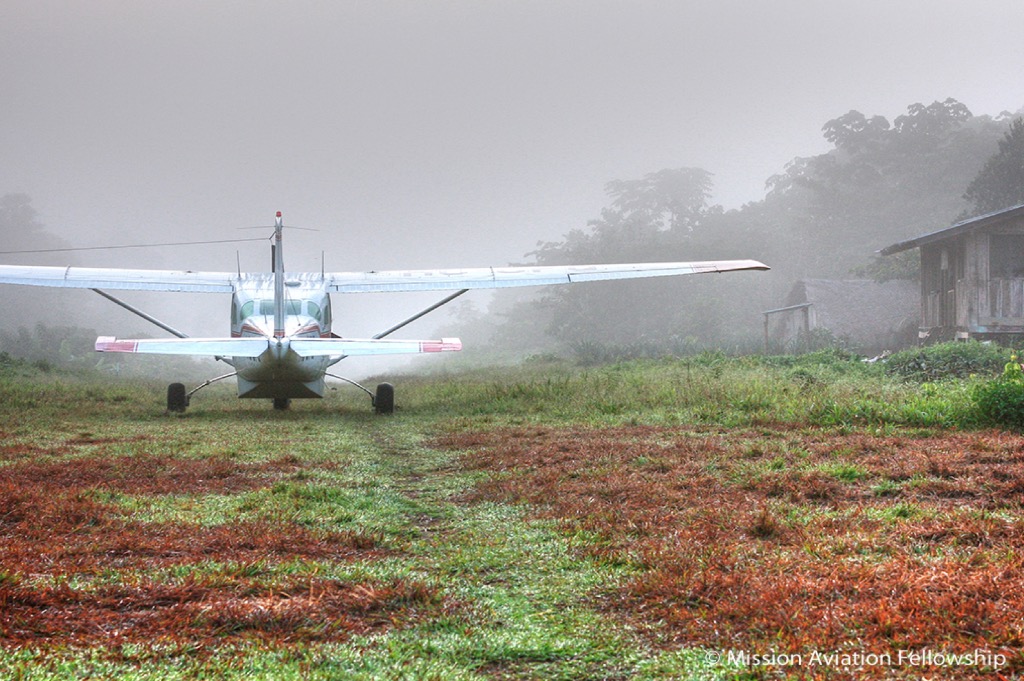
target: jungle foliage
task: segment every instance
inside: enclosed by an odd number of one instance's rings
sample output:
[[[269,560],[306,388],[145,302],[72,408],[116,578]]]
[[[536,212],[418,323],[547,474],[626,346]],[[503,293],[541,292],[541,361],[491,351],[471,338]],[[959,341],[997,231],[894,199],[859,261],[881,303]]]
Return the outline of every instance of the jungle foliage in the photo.
[[[539,264],[756,258],[772,266],[772,272],[734,273],[720,277],[700,276],[549,289],[534,297],[513,292],[499,294],[492,309],[500,315],[496,321],[480,315],[476,331],[507,347],[537,345],[537,335],[545,335],[564,346],[582,339],[599,344],[705,348],[748,348],[758,345],[763,310],[777,306],[796,280],[806,278],[916,278],[917,257],[877,258],[872,254],[886,245],[952,224],[959,216],[1017,199],[1001,194],[993,200],[981,188],[1005,185],[1005,167],[1020,162],[1022,127],[1008,116],[973,115],[963,103],[949,99],[928,105],[913,104],[893,121],[852,111],[825,123],[821,131],[833,149],[818,156],[794,158],[782,172],[766,180],[766,197],[729,211],[711,203],[714,179],[706,169],[687,167],[661,170],[633,180],[617,180],[606,185],[610,202],[598,218],[527,255]]]

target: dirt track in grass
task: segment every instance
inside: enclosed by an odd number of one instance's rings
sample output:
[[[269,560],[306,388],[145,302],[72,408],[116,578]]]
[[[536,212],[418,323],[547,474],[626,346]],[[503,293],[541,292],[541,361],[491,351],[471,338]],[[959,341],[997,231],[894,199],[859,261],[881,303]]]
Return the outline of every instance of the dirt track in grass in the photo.
[[[657,645],[769,653],[851,652],[897,655],[899,650],[990,651],[1007,657],[1002,674],[1024,670],[1024,521],[1024,438],[995,432],[887,435],[843,434],[781,426],[743,430],[637,427],[599,429],[531,427],[455,434],[440,438],[435,445],[466,451],[465,465],[492,473],[467,499],[529,503],[537,516],[558,519],[583,550],[598,559],[634,565],[640,569],[619,590],[601,595],[597,606],[637,624]],[[943,678],[993,678],[991,668],[978,664],[956,667],[867,667],[853,676],[942,673]]]
[[[184,459],[165,456],[94,456],[52,461],[55,450],[32,452],[23,447],[6,447],[0,454],[9,461],[0,480],[0,645],[7,648],[31,647],[56,650],[69,646],[105,646],[111,655],[123,644],[144,643],[196,650],[240,640],[282,644],[345,640],[352,635],[390,627],[441,606],[434,589],[406,580],[345,582],[317,577],[314,570],[296,570],[294,574],[274,574],[273,566],[321,560],[337,562],[368,561],[386,554],[375,537],[355,532],[317,532],[285,519],[269,517],[220,525],[137,521],[115,500],[118,494],[135,496],[233,494],[261,489],[303,469],[299,461],[290,456],[264,463],[242,463],[226,458]]]

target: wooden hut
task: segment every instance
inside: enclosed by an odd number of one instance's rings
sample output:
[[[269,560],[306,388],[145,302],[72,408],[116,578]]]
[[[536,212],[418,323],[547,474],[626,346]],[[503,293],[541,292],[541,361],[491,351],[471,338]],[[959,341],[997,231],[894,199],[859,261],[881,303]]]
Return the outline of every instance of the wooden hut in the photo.
[[[878,252],[884,256],[920,247],[921,268],[921,293],[919,338],[931,342],[950,339],[995,338],[1024,333],[1024,204],[962,221],[944,229],[891,245]]]
[[[867,354],[898,350],[914,344],[917,302],[916,285],[911,281],[899,280],[881,283],[870,280],[839,280],[808,279],[797,281],[780,308],[763,311],[765,352],[790,352],[813,349],[816,342],[832,340],[841,342],[851,349]]]

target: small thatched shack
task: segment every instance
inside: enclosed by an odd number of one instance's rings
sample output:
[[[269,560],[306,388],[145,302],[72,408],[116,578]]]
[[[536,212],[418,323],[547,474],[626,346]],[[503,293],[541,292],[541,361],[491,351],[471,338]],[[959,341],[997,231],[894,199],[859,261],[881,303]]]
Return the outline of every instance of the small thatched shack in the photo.
[[[963,221],[946,228],[886,247],[879,252],[888,255],[920,247],[921,266],[919,338],[930,341],[975,338],[995,338],[1024,333],[1024,204]]]
[[[918,306],[918,287],[914,282],[902,280],[881,283],[870,280],[840,280],[809,279],[797,281],[782,307],[764,312],[765,345],[768,352],[786,352],[808,348],[827,340],[837,340],[854,350],[867,354],[876,354],[886,350],[892,351],[914,344]]]

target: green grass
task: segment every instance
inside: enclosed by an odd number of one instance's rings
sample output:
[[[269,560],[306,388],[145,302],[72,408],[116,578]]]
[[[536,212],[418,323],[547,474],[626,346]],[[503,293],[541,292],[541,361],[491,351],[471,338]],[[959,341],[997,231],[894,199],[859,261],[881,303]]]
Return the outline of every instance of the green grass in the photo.
[[[424,437],[443,425],[453,401],[429,406],[430,396],[411,391],[402,414],[395,418],[376,418],[363,403],[298,402],[290,413],[274,412],[261,402],[239,402],[224,390],[205,394],[183,418],[162,413],[162,385],[108,383],[87,377],[28,376],[7,376],[1,388],[4,446],[30,446],[48,461],[82,459],[100,455],[167,455],[197,459],[226,457],[242,466],[291,456],[303,469],[262,489],[234,494],[175,494],[148,496],[96,489],[93,499],[121,506],[141,523],[175,522],[214,526],[270,517],[325,531],[358,530],[376,537],[391,556],[355,563],[236,563],[214,560],[142,574],[112,571],[101,578],[75,581],[74,574],[61,577],[72,586],[92,586],[144,577],[170,582],[191,578],[257,577],[268,580],[298,573],[346,580],[403,578],[421,580],[440,589],[455,606],[451,615],[377,635],[355,637],[345,644],[315,644],[296,650],[253,644],[228,643],[208,657],[187,648],[131,645],[113,650],[77,648],[10,651],[0,654],[0,675],[9,678],[47,679],[84,678],[166,679],[214,676],[221,678],[444,678],[486,678],[495,674],[533,678],[583,678],[675,668],[684,663],[649,650],[625,628],[612,626],[588,604],[588,595],[618,578],[618,571],[577,556],[550,524],[526,521],[520,509],[506,506],[454,504],[450,499],[471,487],[475,476],[454,468],[456,455],[424,448]],[[539,392],[528,384],[521,392],[510,387],[508,399],[521,400]],[[437,391],[451,390],[452,384],[437,384]]]
[[[599,559],[576,549],[595,538],[568,535],[555,521],[533,519],[522,506],[466,501],[466,495],[486,473],[461,468],[458,452],[434,450],[425,443],[440,432],[514,426],[693,425],[716,429],[786,424],[877,432],[886,429],[972,427],[967,381],[938,382],[923,390],[848,358],[731,358],[709,355],[682,360],[644,360],[584,369],[541,359],[507,371],[479,370],[397,378],[399,413],[377,418],[359,393],[322,401],[295,401],[293,410],[277,413],[262,401],[239,401],[225,385],[199,394],[185,416],[164,414],[164,384],[34,371],[22,366],[0,368],[0,425],[5,467],[29,460],[56,462],[107,457],[167,456],[177,460],[228,460],[238,467],[293,461],[264,486],[237,492],[143,494],[100,488],[90,491],[91,500],[121,508],[134,522],[212,527],[272,519],[317,532],[359,532],[373,540],[380,553],[358,560],[233,561],[229,555],[154,570],[111,570],[99,576],[49,575],[44,578],[87,589],[148,579],[170,584],[192,579],[277,581],[322,578],[344,582],[410,580],[438,590],[445,608],[379,632],[356,635],[344,642],[293,646],[233,640],[203,652],[186,645],[132,643],[112,648],[46,645],[0,652],[0,677],[28,679],[108,678],[131,679],[477,679],[732,678],[737,669],[711,665],[703,650],[661,648],[601,607],[602,595],[640,569],[627,561]],[[801,447],[766,437],[749,441],[748,453],[764,460],[743,471],[752,480],[801,467]],[[856,483],[870,474],[862,467],[839,460],[822,472],[842,483]],[[879,479],[873,488],[880,498],[905,485]],[[633,462],[638,471],[659,466],[656,453]],[[887,518],[894,522],[918,514],[908,505]]]
[[[748,357],[728,358],[712,354],[682,359],[636,360],[608,366],[584,369],[542,359],[510,371],[480,370],[400,380],[407,409],[426,414],[450,414],[483,426],[536,423],[582,423],[598,426],[629,424],[667,425],[699,423],[736,427],[776,422],[831,426],[973,427],[977,421],[969,387],[975,379],[938,381],[924,385],[885,375],[881,367],[824,352],[802,358]]]

